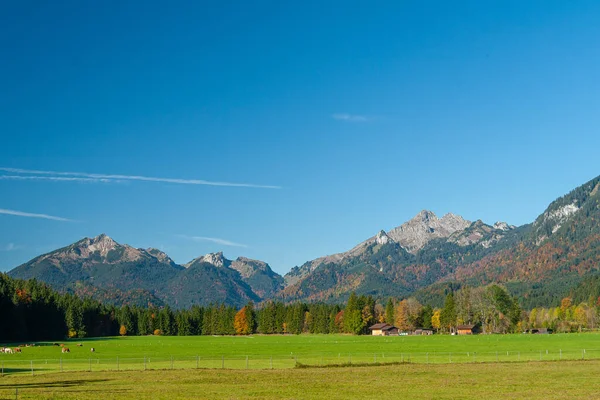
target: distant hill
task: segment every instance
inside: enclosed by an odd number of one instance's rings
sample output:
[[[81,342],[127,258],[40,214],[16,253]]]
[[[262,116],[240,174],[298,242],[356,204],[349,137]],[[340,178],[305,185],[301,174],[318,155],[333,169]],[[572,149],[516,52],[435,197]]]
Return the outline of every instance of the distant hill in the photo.
[[[187,307],[194,304],[224,303],[241,306],[250,301],[258,302],[262,299],[261,295],[271,294],[282,286],[283,278],[272,271],[266,263],[245,258],[232,261],[225,259],[221,253],[211,254],[201,257],[183,266],[177,265],[164,253],[156,249],[137,249],[127,245],[121,245],[106,235],[102,234],[94,238],[85,238],[71,245],[40,256],[10,271],[8,275],[21,279],[33,278],[46,282],[58,290],[88,295],[108,303],[145,305],[150,304],[157,305],[168,304],[174,307]]]
[[[38,257],[12,270],[9,274],[20,279],[36,278],[64,291],[86,293],[109,302],[139,304],[168,304],[175,307],[224,302],[235,306],[272,299],[286,301],[345,301],[352,292],[373,296],[377,298],[414,296],[439,304],[447,292],[463,285],[479,286],[494,282],[502,283],[528,307],[554,305],[565,295],[582,296],[600,291],[600,176],[551,203],[533,223],[517,227],[501,222],[487,224],[480,220],[472,222],[452,213],[439,218],[431,211],[423,210],[410,220],[387,232],[381,231],[345,252],[321,257],[293,268],[283,277],[277,274],[264,262],[241,257],[230,261],[220,253],[212,253],[199,257],[184,265],[177,265],[164,253],[155,249],[138,249],[117,243],[105,235],[83,239],[69,246]]]

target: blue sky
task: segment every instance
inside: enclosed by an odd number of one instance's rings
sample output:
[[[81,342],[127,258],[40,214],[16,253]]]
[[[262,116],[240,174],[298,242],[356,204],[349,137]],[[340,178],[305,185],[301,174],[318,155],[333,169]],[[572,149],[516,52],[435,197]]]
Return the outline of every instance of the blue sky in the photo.
[[[266,260],[279,274],[314,257],[346,250],[382,229],[389,230],[426,208],[440,215],[450,212],[491,223],[500,219],[516,225],[530,222],[554,199],[599,174],[600,123],[600,1],[342,2],[168,2],[5,2],[0,3],[0,242],[0,271],[9,269],[40,254],[103,231],[119,242],[139,247],[159,247],[181,264],[204,253],[223,250],[229,258],[241,255]],[[273,187],[213,186],[198,181],[238,183]]]

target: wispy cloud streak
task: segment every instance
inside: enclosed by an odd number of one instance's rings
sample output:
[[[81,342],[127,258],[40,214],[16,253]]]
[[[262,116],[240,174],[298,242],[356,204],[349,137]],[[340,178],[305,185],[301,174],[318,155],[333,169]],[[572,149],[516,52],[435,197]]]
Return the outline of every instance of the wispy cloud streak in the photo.
[[[22,246],[18,246],[13,243],[8,243],[7,245],[3,246],[0,247],[0,251],[8,252],[18,250],[22,248]]]
[[[55,216],[45,214],[31,213],[14,210],[4,209],[0,209],[0,214],[16,216],[32,218],[38,218],[58,221],[69,222],[75,222],[74,220],[66,218]]]
[[[0,180],[17,180],[56,181],[75,182],[98,183],[111,183],[122,182],[122,181],[107,179],[88,178],[78,177],[68,177],[60,176],[62,177],[52,176],[34,176],[12,175],[0,175]]]
[[[332,115],[332,118],[338,120],[350,122],[365,122],[369,121],[370,118],[366,116],[360,115],[356,115],[345,113],[337,113]]]
[[[200,236],[196,236],[178,235],[179,236],[191,240],[198,242],[210,242],[225,246],[236,247],[249,248],[249,246],[247,245],[234,242],[225,239],[210,237]]]
[[[55,177],[75,177],[93,179],[104,182],[129,181],[161,182],[168,183],[194,185],[205,185],[214,186],[237,187],[259,188],[272,189],[280,189],[282,186],[268,185],[264,185],[249,183],[239,183],[212,181],[193,179],[167,178],[141,176],[137,175],[103,174],[97,174],[78,172],[65,172],[38,170],[32,170],[13,168],[0,167],[0,171],[16,174],[50,176]]]

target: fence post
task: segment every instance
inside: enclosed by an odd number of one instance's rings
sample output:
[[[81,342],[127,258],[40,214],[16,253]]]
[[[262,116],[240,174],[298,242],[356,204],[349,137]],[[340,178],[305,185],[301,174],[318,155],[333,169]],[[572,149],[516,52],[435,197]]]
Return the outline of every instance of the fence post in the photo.
[[[173,357],[171,354],[171,369],[173,369],[174,368]]]
[[[33,360],[32,361],[31,359],[31,371],[33,377],[34,375]]]
[[[144,370],[148,369],[147,368],[147,360],[145,356],[144,357]]]
[[[197,355],[196,358],[196,369],[200,368],[199,367],[199,355]]]

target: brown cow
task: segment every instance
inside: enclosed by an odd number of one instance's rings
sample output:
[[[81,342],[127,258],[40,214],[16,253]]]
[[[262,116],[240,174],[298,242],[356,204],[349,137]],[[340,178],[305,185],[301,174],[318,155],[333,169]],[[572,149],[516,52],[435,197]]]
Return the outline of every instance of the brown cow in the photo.
[[[70,353],[70,349],[67,347],[63,347],[61,351],[63,352],[61,353]]]

